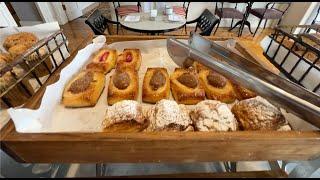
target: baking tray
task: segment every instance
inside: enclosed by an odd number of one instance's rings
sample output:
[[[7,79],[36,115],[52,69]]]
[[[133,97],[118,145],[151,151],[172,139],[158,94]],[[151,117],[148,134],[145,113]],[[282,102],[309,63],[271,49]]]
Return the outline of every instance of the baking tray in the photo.
[[[87,133],[17,133],[11,120],[0,132],[1,144],[1,148],[17,160],[22,162],[53,163],[57,162],[64,163],[97,163],[108,162],[113,163],[166,162],[192,162],[258,160],[306,160],[315,158],[320,155],[320,133],[318,130],[312,131],[291,131],[287,132],[273,131],[248,131],[226,132],[178,132],[136,133],[107,133],[103,132]],[[46,86],[56,81],[63,66],[62,65],[49,79],[25,107],[30,108],[34,108],[38,107]],[[122,41],[130,41],[154,39],[164,39],[168,37],[164,36],[149,36],[145,37],[133,36],[107,36],[107,42],[110,43]],[[68,63],[73,59],[73,55],[63,63]],[[176,39],[182,38],[186,39],[189,37],[180,37]],[[217,40],[213,38],[208,38],[211,40]]]

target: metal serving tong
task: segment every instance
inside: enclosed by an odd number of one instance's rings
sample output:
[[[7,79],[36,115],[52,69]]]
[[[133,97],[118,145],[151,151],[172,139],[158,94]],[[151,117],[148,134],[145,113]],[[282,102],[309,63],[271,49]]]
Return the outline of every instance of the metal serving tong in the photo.
[[[235,53],[223,47],[196,34],[191,34],[189,40],[189,44],[182,43],[174,38],[167,38],[167,49],[170,56],[177,65],[182,67],[187,59],[193,59],[209,67],[245,87],[256,92],[268,100],[275,105],[283,108],[307,121],[320,129],[320,97],[316,94],[288,80],[270,72],[259,65],[246,59]],[[218,55],[220,60],[215,59]]]

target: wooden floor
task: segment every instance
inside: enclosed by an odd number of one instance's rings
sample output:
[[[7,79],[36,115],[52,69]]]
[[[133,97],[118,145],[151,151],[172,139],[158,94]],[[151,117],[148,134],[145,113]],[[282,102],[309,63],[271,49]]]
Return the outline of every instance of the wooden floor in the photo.
[[[85,18],[78,18],[66,24],[61,26],[61,27],[64,31],[64,33],[67,37],[69,40],[69,45],[71,52],[78,50],[81,45],[89,43],[92,39],[94,35],[93,31],[90,28],[86,23],[85,25]],[[258,43],[267,35],[273,32],[273,30],[269,28],[264,29],[266,30],[259,29],[259,30],[255,37],[253,37],[250,33],[247,28],[244,29],[243,34],[240,38],[237,37],[238,28],[236,28],[232,31],[230,32],[229,33],[228,28],[219,28],[217,32],[214,36],[218,37],[238,39],[247,41],[254,44]],[[143,34],[134,32],[126,30],[122,28],[121,28],[119,32],[119,35],[145,35]],[[168,33],[163,34],[165,35],[186,35],[184,28],[180,30]],[[187,27],[187,34],[191,33],[190,32],[190,31],[194,31],[194,27]],[[115,26],[113,31],[114,33],[115,31]]]

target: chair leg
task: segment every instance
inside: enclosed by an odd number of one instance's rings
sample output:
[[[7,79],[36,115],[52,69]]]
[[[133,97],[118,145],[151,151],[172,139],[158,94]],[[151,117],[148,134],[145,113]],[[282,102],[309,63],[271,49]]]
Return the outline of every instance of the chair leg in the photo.
[[[213,35],[215,35],[218,29],[220,24],[221,18],[220,18],[218,23],[217,26],[216,30],[215,30]]]
[[[185,29],[185,33],[187,36],[187,26],[185,24],[184,29]]]
[[[119,24],[117,24],[117,36],[119,32]]]
[[[259,22],[255,32],[253,36],[253,38],[256,34],[263,19],[261,18]]]
[[[262,29],[265,29],[267,23],[267,19],[265,19],[264,28]]]
[[[232,18],[231,24],[230,28],[232,28],[234,19]]]

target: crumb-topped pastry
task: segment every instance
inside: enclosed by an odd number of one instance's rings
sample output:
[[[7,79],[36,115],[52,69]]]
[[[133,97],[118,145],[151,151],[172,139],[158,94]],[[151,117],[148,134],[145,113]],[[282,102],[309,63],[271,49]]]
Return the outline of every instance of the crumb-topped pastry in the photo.
[[[138,96],[138,72],[133,69],[128,69],[120,70],[118,68],[110,78],[108,89],[108,95],[107,100],[109,105],[111,105],[117,102],[124,100],[136,100]]]
[[[191,118],[194,123],[195,127],[198,131],[235,131],[238,129],[238,125],[237,121],[229,108],[227,104],[219,102],[220,101],[210,100],[206,100],[199,102],[190,113]]]
[[[277,130],[283,126],[288,124],[280,110],[276,107],[271,104],[265,99],[259,96],[257,96],[257,97],[240,101],[236,103],[235,104],[232,108],[232,111],[239,123],[239,127],[244,130]]]
[[[117,56],[117,51],[112,49],[106,49],[106,48],[98,51],[94,56],[91,62],[86,67],[86,69],[91,70],[97,71],[105,74],[107,73],[115,67]]]
[[[34,44],[35,43],[39,40],[38,39],[33,33],[25,32],[21,32],[19,33],[13,34],[6,37],[3,44],[3,47],[7,50],[12,47],[19,44],[30,43]]]
[[[193,131],[194,129],[192,126],[192,122],[189,115],[189,112],[186,106],[177,104],[175,101],[163,99],[159,101],[147,112],[147,117],[149,121],[149,125],[146,131]]]
[[[166,69],[164,68],[148,68],[145,74],[143,82],[142,93],[142,98],[143,102],[154,103],[162,99],[168,99],[170,95],[170,81],[169,76]]]
[[[148,126],[148,122],[143,113],[142,106],[136,101],[128,100],[125,100],[118,102],[113,105],[108,107],[106,113],[105,120],[103,121],[103,125],[104,131],[111,132],[139,132],[143,130]]]
[[[119,69],[127,69],[125,68],[133,69],[137,71],[139,70],[141,63],[142,59],[140,50],[138,49],[124,49],[122,54],[121,54],[118,56],[116,68]]]
[[[236,99],[236,95],[233,87],[231,81],[226,78],[222,75],[218,73],[211,70],[201,70],[199,73],[199,78],[201,83],[202,83],[206,93],[207,98],[209,99],[218,100],[225,103],[231,103],[235,101]]]
[[[62,102],[66,107],[81,107],[94,106],[97,102],[101,94],[105,84],[105,79],[104,74],[98,72],[88,71],[82,71],[68,83],[63,93]]]
[[[189,104],[187,105],[195,104],[205,99],[205,92],[201,84],[198,79],[198,75],[193,71],[180,68],[176,68],[170,78],[170,85],[174,99],[179,103],[182,104]]]

